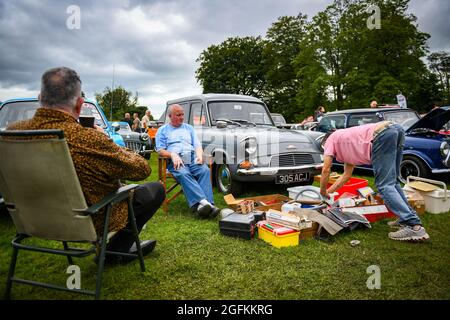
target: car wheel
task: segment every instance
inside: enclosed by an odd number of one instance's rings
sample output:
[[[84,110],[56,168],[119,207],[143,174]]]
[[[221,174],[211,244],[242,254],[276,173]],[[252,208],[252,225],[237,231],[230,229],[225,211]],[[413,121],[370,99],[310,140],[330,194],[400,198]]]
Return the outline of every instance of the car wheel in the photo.
[[[216,168],[216,175],[215,173],[217,187],[220,192],[226,194],[231,193],[236,196],[242,193],[242,183],[238,181],[232,179],[231,171],[228,165],[224,164],[218,164]]]
[[[416,157],[412,156],[404,156],[400,165],[400,174],[399,179],[402,183],[406,183],[408,175],[409,176],[414,176],[426,178],[429,174],[429,170],[425,163],[421,160]]]

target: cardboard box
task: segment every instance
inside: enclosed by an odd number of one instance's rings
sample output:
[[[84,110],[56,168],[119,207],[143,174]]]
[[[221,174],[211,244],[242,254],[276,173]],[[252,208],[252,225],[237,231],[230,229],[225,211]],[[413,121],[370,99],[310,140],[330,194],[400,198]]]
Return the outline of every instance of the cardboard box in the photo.
[[[270,209],[281,211],[281,206],[291,200],[290,198],[280,194],[275,194],[262,196],[250,197],[237,199],[236,200],[232,194],[224,195],[224,199],[228,207],[236,211],[238,205],[241,201],[248,200],[253,200],[255,205],[254,209],[260,211],[266,211]]]
[[[404,192],[411,207],[416,211],[418,215],[423,215],[425,212],[425,201],[423,196],[418,192],[411,190],[404,190]]]
[[[300,230],[299,241],[303,241],[308,239],[312,239],[316,234],[318,230],[319,226],[320,225],[316,222],[312,222],[312,227],[310,228]]]
[[[266,218],[269,223],[274,223],[290,228],[297,230],[307,229],[312,227],[312,222],[306,218],[302,218],[293,212],[283,212],[271,209],[266,212]]]

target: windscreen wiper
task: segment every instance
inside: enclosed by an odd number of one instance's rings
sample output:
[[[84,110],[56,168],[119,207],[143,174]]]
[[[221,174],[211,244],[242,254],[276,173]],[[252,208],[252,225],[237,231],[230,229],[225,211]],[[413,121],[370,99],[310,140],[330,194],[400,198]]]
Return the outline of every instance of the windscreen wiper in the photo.
[[[248,121],[249,120],[241,119],[233,119],[230,121],[241,122],[248,124],[251,124],[255,126],[256,126],[256,123]]]
[[[232,124],[237,125],[241,127],[242,127],[242,123],[241,125],[240,123],[233,120],[222,118],[218,119],[215,120],[216,124],[217,122],[218,121],[222,121]]]

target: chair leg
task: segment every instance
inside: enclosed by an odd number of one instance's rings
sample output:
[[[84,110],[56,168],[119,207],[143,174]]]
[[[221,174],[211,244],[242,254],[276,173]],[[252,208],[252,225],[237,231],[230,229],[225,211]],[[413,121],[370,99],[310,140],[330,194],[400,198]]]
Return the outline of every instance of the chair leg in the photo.
[[[139,258],[141,270],[143,273],[145,270],[145,265],[143,257],[143,255],[140,243],[139,234],[136,223],[131,197],[129,197],[128,200],[128,216],[132,226],[132,230],[135,237],[135,241]]]
[[[12,287],[12,277],[14,276],[17,259],[18,253],[18,249],[14,247],[13,248],[12,256],[11,260],[7,278],[5,294],[5,300],[9,300]]]
[[[67,257],[69,265],[73,265],[74,264],[73,261],[72,256],[68,255],[67,256]],[[69,249],[68,246],[67,242],[65,241],[63,241],[63,246],[66,251]]]
[[[95,298],[96,300],[100,299],[101,289],[102,283],[102,279],[104,268],[105,259],[106,251],[107,237],[109,229],[110,214],[112,210],[112,206],[113,205],[109,204],[106,210],[105,216],[105,220],[103,234],[101,238],[100,245],[101,245],[100,254],[98,261],[97,272],[96,283]]]

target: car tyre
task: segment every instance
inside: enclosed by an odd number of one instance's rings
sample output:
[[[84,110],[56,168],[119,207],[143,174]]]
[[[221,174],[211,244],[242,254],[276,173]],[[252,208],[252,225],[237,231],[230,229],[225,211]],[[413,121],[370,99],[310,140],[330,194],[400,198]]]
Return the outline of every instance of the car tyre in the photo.
[[[429,175],[429,170],[427,166],[423,161],[416,157],[407,155],[403,157],[400,166],[400,174],[399,179],[402,183],[406,183],[407,177],[411,175],[412,176],[427,178]]]
[[[243,190],[243,184],[240,182],[233,179],[231,173],[229,166],[226,164],[217,164],[215,173],[216,183],[218,190],[222,193],[227,194],[232,193],[235,197],[241,194]]]

